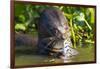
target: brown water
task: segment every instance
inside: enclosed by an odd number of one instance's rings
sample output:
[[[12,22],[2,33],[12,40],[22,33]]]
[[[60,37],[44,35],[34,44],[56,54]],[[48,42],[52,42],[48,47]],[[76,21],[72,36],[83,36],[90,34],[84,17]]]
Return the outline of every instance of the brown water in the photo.
[[[29,46],[31,47],[27,46],[20,46],[16,47],[16,52],[15,65],[18,66],[30,65],[45,64],[51,64],[60,63],[64,63],[64,60],[56,58],[50,56],[46,56],[38,55],[36,54],[34,49],[32,48],[34,47]],[[80,47],[80,45],[77,49],[79,53],[77,56],[73,56],[71,59],[67,60],[66,59],[66,63],[79,62],[90,61],[94,61],[94,57],[95,53],[94,52],[94,48],[93,44],[86,44],[88,45],[84,47]]]

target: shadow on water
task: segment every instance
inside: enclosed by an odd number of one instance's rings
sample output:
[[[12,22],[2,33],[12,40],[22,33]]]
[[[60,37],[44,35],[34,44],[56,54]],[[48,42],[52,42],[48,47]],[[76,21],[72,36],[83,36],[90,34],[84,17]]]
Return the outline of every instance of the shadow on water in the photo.
[[[38,55],[36,49],[35,49],[31,46],[16,46],[16,50],[15,65],[18,66],[23,65],[27,65],[42,64],[50,64],[59,63],[63,63],[63,60],[61,59],[55,58],[50,56],[46,56]],[[79,53],[78,55],[73,57],[69,60],[66,62],[68,63],[71,62],[69,63],[73,62],[77,62],[90,61],[94,61],[94,54],[95,56],[94,49],[94,44],[87,44],[83,47],[79,46],[76,48]]]

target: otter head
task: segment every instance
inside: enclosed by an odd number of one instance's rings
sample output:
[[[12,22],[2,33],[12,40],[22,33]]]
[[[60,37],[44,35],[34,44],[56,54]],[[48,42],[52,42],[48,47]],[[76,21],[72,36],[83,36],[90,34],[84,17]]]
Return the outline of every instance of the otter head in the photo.
[[[66,18],[63,14],[62,11],[61,11],[57,9],[45,9],[41,14],[38,26],[39,36],[39,41],[40,45],[39,43],[38,47],[40,50],[39,51],[41,52],[41,48],[43,52],[47,52],[47,50],[49,50],[48,53],[54,53],[56,56],[58,53],[58,57],[60,55],[63,55],[64,51],[61,49],[64,49],[64,43],[63,45],[65,39],[66,40],[70,40],[70,30],[68,24],[68,22]],[[47,40],[44,39],[48,38],[47,39]],[[69,41],[70,43],[72,42],[70,41]],[[45,45],[42,44],[45,43]],[[50,39],[51,38],[53,39]]]

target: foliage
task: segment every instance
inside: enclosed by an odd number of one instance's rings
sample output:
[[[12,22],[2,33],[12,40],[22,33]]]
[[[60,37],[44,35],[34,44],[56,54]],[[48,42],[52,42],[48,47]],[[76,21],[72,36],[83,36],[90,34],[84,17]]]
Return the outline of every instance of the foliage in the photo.
[[[72,7],[68,6],[70,7],[64,7],[60,10],[64,11],[64,15],[69,19],[69,24],[71,28],[72,40],[73,38],[74,45],[73,45],[75,49],[76,47],[76,42],[77,44],[82,42],[84,43],[86,42],[90,43],[94,43],[94,37],[93,39],[94,35],[95,23],[94,24],[95,20],[95,9],[93,8],[77,7]]]
[[[73,47],[76,48],[76,45],[82,43],[94,43],[95,29],[95,9],[93,8],[80,7],[68,6],[54,6],[52,7],[57,8],[64,12],[64,14],[68,20],[71,32],[71,36],[73,44]],[[24,4],[19,4],[15,3],[15,32],[21,32],[19,31],[30,34],[35,35],[37,34],[37,32],[35,28],[35,26],[36,28],[35,23],[37,23],[39,16],[40,13],[43,9],[48,8],[52,8],[48,5],[40,5]]]

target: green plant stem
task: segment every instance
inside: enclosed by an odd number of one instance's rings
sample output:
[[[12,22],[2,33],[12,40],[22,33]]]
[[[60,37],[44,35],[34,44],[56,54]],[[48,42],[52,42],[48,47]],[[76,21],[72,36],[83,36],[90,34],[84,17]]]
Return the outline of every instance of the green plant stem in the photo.
[[[76,43],[75,34],[72,24],[72,17],[70,20],[70,24],[71,30],[73,41],[74,42],[73,45],[74,43],[73,47],[76,48]]]
[[[62,10],[64,7],[62,6],[58,9]]]
[[[70,14],[64,13],[65,16],[69,19],[71,19],[72,15]]]
[[[89,29],[92,30],[91,26],[89,24],[85,18],[84,20]]]

